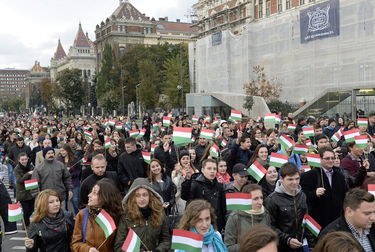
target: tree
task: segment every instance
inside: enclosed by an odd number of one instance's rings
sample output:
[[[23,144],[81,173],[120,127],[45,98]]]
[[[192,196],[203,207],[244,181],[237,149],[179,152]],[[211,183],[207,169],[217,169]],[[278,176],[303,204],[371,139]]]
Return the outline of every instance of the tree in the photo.
[[[287,102],[283,102],[279,100],[274,99],[267,103],[268,107],[269,107],[270,111],[277,111],[282,113],[283,115],[287,115],[288,113],[296,110],[296,107],[293,106]]]
[[[253,96],[249,95],[248,94],[245,98],[245,103],[243,104],[243,108],[248,110],[250,114],[250,110],[251,111],[254,104],[254,100]]]
[[[243,89],[244,87],[246,95],[251,96],[258,96],[262,97],[268,102],[274,99],[278,99],[280,95],[281,89],[281,85],[274,80],[275,79],[268,80],[264,70],[264,67],[262,67],[258,65],[258,66],[253,67],[253,71],[256,75],[256,79],[253,80],[249,83],[245,83]]]
[[[149,109],[154,108],[158,106],[159,97],[156,86],[157,86],[158,77],[158,73],[155,64],[154,64],[149,60],[142,60],[144,61],[140,61],[139,65],[140,83],[141,84],[138,91],[139,99],[140,103],[147,109]]]
[[[56,80],[57,82],[57,90],[59,99],[63,102],[68,110],[77,111],[83,103],[85,91],[84,90],[84,83],[81,77],[81,70],[77,69],[65,69],[61,72],[60,72]]]
[[[113,110],[117,109],[119,105],[119,101],[118,96],[115,95],[115,90],[109,90],[101,96],[102,106],[106,113],[112,113]]]
[[[2,108],[3,109],[7,111],[20,112],[26,109],[25,99],[22,97],[13,97],[11,98],[6,100],[2,102],[1,106]]]
[[[55,107],[54,98],[56,97],[57,93],[56,84],[52,84],[50,80],[48,79],[44,79],[41,81],[40,88],[40,95],[42,103],[48,110],[50,110]]]

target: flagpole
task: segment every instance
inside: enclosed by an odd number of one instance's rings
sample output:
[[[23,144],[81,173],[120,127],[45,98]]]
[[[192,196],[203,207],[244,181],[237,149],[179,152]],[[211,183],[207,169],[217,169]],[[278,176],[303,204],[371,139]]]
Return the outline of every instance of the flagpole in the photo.
[[[324,168],[320,167],[321,183],[323,188],[326,188],[324,186],[323,173],[322,169]]]
[[[107,237],[100,245],[97,249],[97,250],[101,250],[100,249],[104,244],[107,240]]]

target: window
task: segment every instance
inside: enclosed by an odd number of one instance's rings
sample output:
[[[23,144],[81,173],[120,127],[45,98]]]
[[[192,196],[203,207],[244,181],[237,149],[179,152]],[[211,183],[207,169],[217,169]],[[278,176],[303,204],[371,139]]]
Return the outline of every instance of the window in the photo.
[[[269,16],[270,14],[270,0],[266,0],[266,16]]]
[[[301,5],[305,4],[305,0],[300,0],[299,3]]]
[[[291,8],[291,0],[286,0],[286,8],[287,10]]]
[[[123,56],[125,53],[125,47],[121,47],[120,46],[119,51],[120,56]]]
[[[278,0],[278,12],[282,12],[282,1],[284,0]]]
[[[263,17],[263,0],[259,0],[259,4],[258,9],[259,7],[258,13],[258,17],[261,18]]]

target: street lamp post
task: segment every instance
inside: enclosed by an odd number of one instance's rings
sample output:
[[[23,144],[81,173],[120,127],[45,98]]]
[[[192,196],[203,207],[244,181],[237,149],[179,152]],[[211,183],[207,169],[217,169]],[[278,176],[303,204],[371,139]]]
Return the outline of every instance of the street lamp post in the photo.
[[[139,100],[139,96],[138,91],[139,93],[138,89],[141,84],[140,83],[136,85],[136,115],[138,112],[138,117],[140,117],[140,109]]]
[[[121,98],[122,112],[124,116],[125,114],[125,101],[124,90],[126,86],[123,85],[123,81],[124,71],[122,68],[121,71],[120,80],[122,88],[121,91]]]
[[[181,115],[182,115],[184,111],[183,100],[183,87],[181,84],[177,86],[177,89],[181,92],[180,97],[180,107],[181,105],[180,111]]]

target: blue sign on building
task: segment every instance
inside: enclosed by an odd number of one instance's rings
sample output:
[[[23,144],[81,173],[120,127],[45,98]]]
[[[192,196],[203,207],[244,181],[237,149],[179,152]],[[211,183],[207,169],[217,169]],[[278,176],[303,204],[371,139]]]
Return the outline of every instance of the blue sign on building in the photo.
[[[213,34],[212,35],[212,46],[220,45],[222,42],[222,33],[221,31]]]
[[[340,32],[340,7],[339,0],[331,0],[326,2],[320,3],[313,6],[300,11],[300,27],[301,43],[306,43],[317,39],[321,39],[329,37],[339,36]]]

